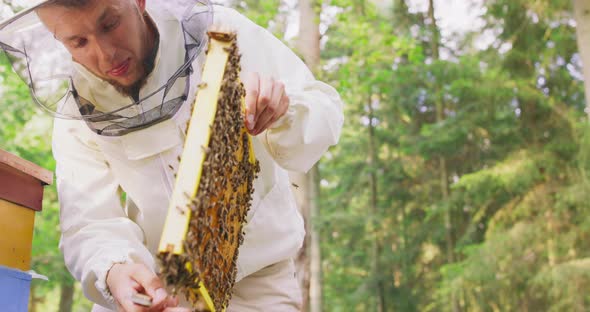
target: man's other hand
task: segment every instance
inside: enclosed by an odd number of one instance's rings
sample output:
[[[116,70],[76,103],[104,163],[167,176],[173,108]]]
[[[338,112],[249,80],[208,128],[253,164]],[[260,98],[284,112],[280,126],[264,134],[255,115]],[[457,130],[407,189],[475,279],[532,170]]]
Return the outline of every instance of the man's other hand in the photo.
[[[186,308],[178,308],[178,299],[171,296],[167,293],[162,282],[157,275],[152,272],[148,267],[142,264],[116,264],[112,266],[107,275],[107,285],[115,300],[118,307],[118,311],[129,312],[191,312]],[[152,303],[150,307],[146,307],[136,304],[131,300],[134,293],[142,293],[147,295],[152,298]]]
[[[270,77],[263,77],[256,73],[248,73],[244,81],[244,85],[246,90],[245,102],[246,106],[246,125],[250,134],[257,135],[269,128],[272,124],[287,112],[289,105],[289,99],[285,92],[285,88],[283,83]]]

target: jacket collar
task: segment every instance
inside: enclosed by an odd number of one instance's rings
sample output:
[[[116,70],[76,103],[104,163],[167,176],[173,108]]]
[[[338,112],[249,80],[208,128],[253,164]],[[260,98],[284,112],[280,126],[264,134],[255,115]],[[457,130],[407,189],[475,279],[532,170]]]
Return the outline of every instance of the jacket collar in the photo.
[[[166,10],[152,8],[148,6],[146,10],[156,25],[160,37],[158,49],[153,69],[148,78],[145,85],[140,91],[140,98],[146,97],[163,86],[184,62],[185,51],[182,27],[179,20]],[[129,160],[136,160],[155,155],[182,143],[182,134],[179,127],[171,118],[149,127],[115,138],[100,138],[119,141]],[[134,102],[131,98],[122,95],[106,81],[94,75],[83,66],[76,63],[75,68],[74,82],[80,95],[88,99],[101,111],[109,112]],[[165,92],[161,90],[143,101],[142,105],[136,106],[138,113],[155,107],[161,104]],[[183,94],[186,80],[179,78],[168,93],[165,99],[170,99]]]

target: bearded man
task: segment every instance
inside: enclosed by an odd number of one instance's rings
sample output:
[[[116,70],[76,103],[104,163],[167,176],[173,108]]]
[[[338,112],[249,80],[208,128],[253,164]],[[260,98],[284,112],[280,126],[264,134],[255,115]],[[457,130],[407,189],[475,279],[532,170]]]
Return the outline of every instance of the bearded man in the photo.
[[[170,295],[159,278],[155,258],[174,183],[173,173],[168,167],[176,167],[183,147],[185,126],[198,89],[206,42],[206,30],[212,23],[226,26],[237,31],[238,45],[241,55],[242,78],[246,89],[246,123],[261,170],[254,184],[255,191],[245,227],[245,237],[237,262],[237,276],[228,311],[299,311],[301,304],[300,290],[295,277],[294,258],[303,242],[304,226],[289,186],[288,171],[308,171],[327,149],[338,141],[343,121],[342,104],[338,94],[332,87],[315,79],[303,62],[289,49],[267,31],[233,10],[201,1],[183,1],[182,5],[162,0],[44,0],[21,12],[0,26],[0,46],[10,55],[23,61],[13,61],[14,68],[30,87],[35,102],[55,114],[53,144],[60,209],[61,247],[67,268],[81,284],[86,297],[96,304],[92,311],[190,311],[186,302]],[[131,294],[144,292],[154,299],[152,307],[146,308],[132,303]]]

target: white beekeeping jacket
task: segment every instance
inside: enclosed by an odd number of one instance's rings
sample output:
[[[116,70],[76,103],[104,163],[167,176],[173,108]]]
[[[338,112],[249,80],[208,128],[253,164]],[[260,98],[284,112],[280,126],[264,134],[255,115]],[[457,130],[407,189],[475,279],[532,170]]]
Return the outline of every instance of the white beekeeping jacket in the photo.
[[[191,85],[188,99],[173,118],[142,130],[118,137],[100,136],[91,131],[83,121],[56,119],[53,136],[53,150],[57,165],[56,171],[62,234],[60,247],[64,254],[66,266],[82,285],[87,298],[105,307],[114,308],[106,290],[106,273],[114,263],[141,262],[157,271],[155,256],[174,183],[173,172],[168,167],[178,165],[177,156],[181,156],[185,124],[189,117],[189,109],[196,95],[197,85]],[[254,72],[283,81],[290,100],[289,111],[270,128],[253,139],[254,149],[262,169],[254,183],[255,191],[245,227],[245,240],[239,251],[237,280],[269,265],[295,256],[303,241],[304,227],[289,186],[287,170],[307,172],[330,146],[337,143],[343,123],[342,103],[338,94],[333,88],[315,79],[303,62],[288,48],[269,33],[232,9],[214,6],[214,20],[216,24],[227,25],[238,32],[238,44],[242,57],[242,73]],[[155,67],[148,80],[147,85],[167,76],[170,69],[176,67],[184,53],[180,24],[174,14],[161,9],[155,10],[148,1],[148,12],[157,25],[160,36],[159,50]],[[111,100],[116,103],[121,95],[104,87],[104,82],[88,73],[80,65],[79,88],[95,89],[97,101],[107,106]],[[198,81],[204,56],[195,60],[192,81]],[[122,202],[121,191],[126,192],[126,200]]]

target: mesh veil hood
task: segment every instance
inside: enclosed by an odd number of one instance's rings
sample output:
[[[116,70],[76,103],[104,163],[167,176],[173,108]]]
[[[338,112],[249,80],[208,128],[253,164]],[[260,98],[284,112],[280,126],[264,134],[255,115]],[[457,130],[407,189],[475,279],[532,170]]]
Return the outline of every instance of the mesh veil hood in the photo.
[[[33,5],[21,11],[0,24],[0,47],[8,57],[14,71],[29,88],[33,101],[43,109],[58,118],[84,120],[92,131],[100,135],[109,136],[118,136],[142,129],[171,118],[185,101],[188,95],[192,64],[207,45],[206,31],[213,21],[213,10],[209,1],[169,0],[146,0],[147,17],[156,25],[158,32],[153,58],[153,69],[136,97],[122,95],[109,83],[93,74],[83,66],[74,61],[66,48],[40,20],[36,10],[52,1],[34,1]],[[160,59],[164,51],[167,59],[164,63]]]

